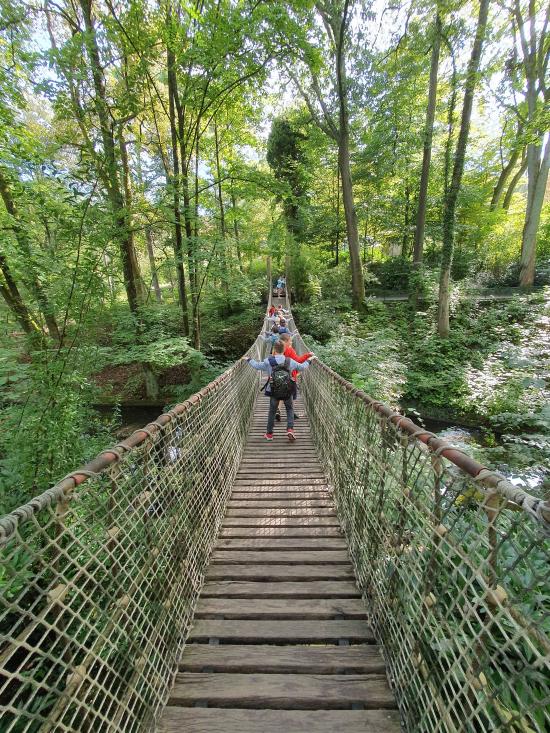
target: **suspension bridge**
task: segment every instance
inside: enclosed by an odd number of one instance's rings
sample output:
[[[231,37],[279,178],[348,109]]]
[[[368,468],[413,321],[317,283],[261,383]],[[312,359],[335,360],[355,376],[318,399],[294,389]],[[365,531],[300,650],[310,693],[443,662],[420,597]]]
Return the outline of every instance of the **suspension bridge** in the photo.
[[[296,444],[289,445],[281,428],[271,444],[262,441],[267,409],[257,373],[240,361],[201,391],[0,520],[1,562],[0,731],[7,733],[176,731],[242,733],[358,731],[385,733],[539,732],[550,729],[550,506],[366,394],[316,359],[302,376]],[[264,359],[266,346],[260,334],[247,355]],[[302,354],[307,349],[299,335],[294,346]]]

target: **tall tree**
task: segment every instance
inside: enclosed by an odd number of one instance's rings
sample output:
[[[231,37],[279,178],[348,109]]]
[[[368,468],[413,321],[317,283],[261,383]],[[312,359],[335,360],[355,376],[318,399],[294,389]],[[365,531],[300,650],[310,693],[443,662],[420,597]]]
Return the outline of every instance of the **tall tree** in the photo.
[[[449,318],[450,290],[450,279],[454,245],[456,210],[463,174],[469,134],[474,95],[478,79],[478,73],[485,35],[490,0],[480,0],[476,31],[471,53],[467,68],[460,128],[454,156],[452,178],[445,198],[443,216],[443,234],[442,255],[439,288],[438,332],[441,337],[447,337],[450,329]]]
[[[78,0],[78,5],[68,4],[64,9],[46,0],[45,7],[53,58],[61,75],[65,79],[73,113],[83,138],[83,144],[107,195],[113,224],[113,230],[119,251],[128,303],[131,311],[137,313],[143,291],[139,264],[134,244],[130,219],[131,211],[125,200],[123,185],[119,173],[121,163],[119,149],[125,119],[119,117],[108,99],[105,66],[101,59],[93,0]],[[61,48],[57,41],[52,19],[52,15],[58,15],[69,25],[70,37]],[[83,100],[87,94],[91,94],[95,120],[91,126],[89,112]],[[83,78],[89,79],[89,89],[83,92]],[[99,140],[95,140],[95,123],[99,128]],[[76,52],[77,46],[84,53],[78,58]],[[81,69],[75,68],[77,62],[81,64]],[[76,9],[80,8],[80,18]],[[118,147],[116,132],[119,136]]]
[[[550,55],[549,31],[550,15],[550,3],[533,0],[514,0],[513,11],[516,32],[520,40],[520,62],[522,66],[525,82],[525,98],[527,110],[525,124],[528,141],[527,150],[527,165],[528,185],[526,211],[522,237],[520,286],[531,286],[534,282],[537,236],[550,166],[550,144],[548,106],[550,102],[550,87],[547,80],[548,66]]]
[[[427,202],[428,188],[432,148],[433,130],[436,106],[439,59],[441,39],[441,17],[438,9],[432,32],[432,45],[427,108],[424,132],[422,169],[419,190],[414,244],[413,261],[417,266],[422,262]]]
[[[284,218],[288,235],[287,242],[287,253],[288,257],[287,274],[298,299],[303,299],[305,294],[306,274],[301,256],[301,249],[304,232],[303,211],[305,192],[305,183],[303,171],[304,156],[300,144],[305,137],[288,118],[276,118],[272,124],[267,146],[267,160],[276,178],[284,184],[286,189],[282,195]]]
[[[354,198],[351,168],[350,117],[349,107],[350,87],[346,69],[346,56],[350,40],[350,30],[353,0],[317,0],[315,7],[323,27],[332,69],[332,92],[336,101],[337,113],[333,115],[331,100],[324,95],[315,56],[308,51],[305,55],[304,60],[309,72],[309,89],[307,89],[294,71],[289,70],[289,74],[305,100],[313,120],[338,146],[338,163],[340,171],[343,201],[352,275],[352,299],[355,309],[363,308],[365,293],[363,271],[361,262],[357,215]]]

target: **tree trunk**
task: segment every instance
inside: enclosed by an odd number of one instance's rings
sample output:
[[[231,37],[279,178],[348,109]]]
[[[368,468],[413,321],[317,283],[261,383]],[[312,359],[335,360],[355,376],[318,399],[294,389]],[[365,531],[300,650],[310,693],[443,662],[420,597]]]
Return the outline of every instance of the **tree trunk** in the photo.
[[[145,286],[141,274],[134,239],[132,217],[132,203],[133,199],[127,148],[122,129],[120,129],[119,138],[119,146],[120,150],[124,192],[124,207],[126,238],[128,254],[131,260],[131,267],[134,274],[136,289],[139,303],[145,302],[146,297]]]
[[[340,233],[340,169],[338,165],[337,170],[336,199],[336,230],[335,253],[335,266],[338,266],[339,262],[339,255]]]
[[[405,185],[405,197],[404,220],[401,254],[406,257],[408,253],[409,227],[410,223],[409,219],[410,205],[410,190],[408,180]]]
[[[122,264],[126,292],[130,310],[135,314],[139,307],[139,270],[136,270],[137,260],[130,233],[125,208],[125,204],[119,182],[114,134],[112,129],[110,112],[106,99],[105,84],[94,23],[92,19],[92,0],[79,0],[86,30],[85,43],[88,52],[94,87],[94,104],[99,123],[103,150],[105,157],[104,178],[107,185],[107,192],[114,221]]]
[[[524,19],[520,1],[516,0],[514,4],[514,14],[522,49],[522,62],[526,83],[527,123],[531,141],[527,147],[527,166],[528,180],[527,203],[522,238],[520,284],[523,288],[534,284],[537,235],[550,164],[550,138],[546,137],[547,129],[544,124],[544,109],[548,108],[550,93],[547,87],[548,55],[548,22],[550,18],[550,10],[546,10],[543,24],[537,23],[537,2],[530,0],[526,9],[528,16]]]
[[[162,303],[162,295],[159,283],[154,253],[154,245],[151,227],[146,224],[145,230],[145,234],[147,247],[147,251],[151,270],[151,277],[156,299],[158,303]]]
[[[452,262],[454,242],[454,232],[457,202],[461,184],[467,146],[473,102],[488,15],[489,0],[480,0],[480,5],[476,33],[468,66],[466,80],[460,130],[455,153],[451,183],[446,197],[443,218],[443,239],[439,294],[438,332],[441,338],[449,335],[449,318],[450,274]]]
[[[504,197],[502,207],[504,210],[508,210],[510,205],[513,194],[519,181],[524,174],[527,168],[527,158],[524,153],[520,167],[514,175],[511,180],[507,191]]]
[[[355,309],[359,310],[364,307],[365,295],[363,272],[360,254],[360,248],[356,210],[354,202],[350,160],[349,133],[349,120],[347,106],[347,94],[348,90],[345,72],[345,65],[343,49],[345,27],[345,23],[341,23],[339,43],[336,61],[336,69],[339,111],[338,158],[342,184],[342,193],[344,208],[352,274],[352,302]]]
[[[451,45],[449,48],[453,64],[453,70],[451,78],[451,91],[447,113],[447,137],[445,142],[444,159],[444,172],[443,176],[444,200],[445,201],[449,191],[451,174],[452,148],[454,132],[454,117],[457,100],[457,96],[458,76],[454,59],[453,51]]]
[[[349,152],[349,142],[347,133],[341,132],[341,138],[339,144],[339,162],[342,184],[342,195],[345,215],[352,274],[352,300],[354,308],[358,310],[364,306],[365,295],[363,274],[360,253],[357,219],[354,203]]]
[[[174,224],[174,258],[178,284],[178,297],[182,313],[183,329],[186,336],[190,334],[187,298],[184,266],[183,233],[182,229],[180,205],[180,167],[176,121],[175,102],[175,96],[177,92],[177,81],[175,71],[175,60],[173,51],[167,45],[167,73],[169,104],[169,115],[171,138],[171,145],[173,164],[173,176],[170,182],[172,189]]]
[[[201,347],[201,329],[200,300],[202,288],[205,282],[208,269],[208,265],[201,283],[199,286],[199,274],[198,255],[197,250],[199,242],[199,141],[198,133],[195,138],[194,155],[194,162],[195,166],[194,175],[194,194],[193,217],[193,237],[192,241],[195,266],[196,292],[196,304],[194,310],[193,327],[193,333],[194,347],[199,351]]]
[[[235,241],[237,258],[238,260],[239,270],[243,273],[242,257],[240,247],[240,237],[237,218],[236,213],[236,200],[233,188],[233,184],[231,181],[231,189],[230,193],[231,197],[232,212],[233,218],[233,226]]]
[[[5,283],[0,283],[0,291],[8,307],[12,312],[26,334],[30,336],[38,336],[43,334],[26,306],[23,300],[5,257],[0,253],[0,269],[4,277]]]
[[[495,211],[498,207],[508,179],[514,168],[519,158],[521,152],[521,148],[515,148],[512,153],[508,162],[503,168],[498,178],[494,188],[490,204],[490,210]]]
[[[414,244],[413,263],[418,266],[422,262],[429,178],[431,159],[433,132],[437,95],[438,74],[441,34],[441,18],[437,12],[435,22],[431,56],[428,100],[424,133],[423,158],[419,191]]]
[[[191,207],[191,201],[189,189],[188,169],[186,165],[182,172],[183,199],[184,211],[184,220],[186,239],[188,265],[190,284],[192,311],[192,339],[194,348],[200,349],[200,332],[198,302],[198,275],[197,271],[194,247],[193,225]]]
[[[227,296],[228,293],[228,279],[229,273],[228,268],[226,248],[226,235],[225,212],[223,201],[223,194],[221,178],[221,171],[219,149],[219,141],[217,124],[214,120],[214,130],[215,150],[216,168],[218,195],[218,200],[220,216],[220,231],[222,251],[221,256],[223,275],[223,279],[222,286]]]
[[[7,212],[12,221],[12,230],[20,250],[25,259],[29,275],[25,278],[28,287],[35,297],[45,320],[50,336],[59,342],[61,338],[53,308],[38,275],[33,261],[31,245],[24,222],[22,222],[10,186],[10,181],[0,167],[0,194]],[[6,283],[11,294],[14,299],[13,303],[19,310],[20,318],[25,318],[24,312],[21,308],[24,304],[18,292],[13,279],[6,278]],[[17,292],[11,290],[9,283],[12,282]]]
[[[522,238],[520,286],[525,287],[531,287],[534,283],[537,235],[546,188],[550,164],[550,136],[546,141],[544,152],[535,159],[537,170],[533,173],[529,172],[533,179],[532,186],[532,193],[528,200],[526,215]]]

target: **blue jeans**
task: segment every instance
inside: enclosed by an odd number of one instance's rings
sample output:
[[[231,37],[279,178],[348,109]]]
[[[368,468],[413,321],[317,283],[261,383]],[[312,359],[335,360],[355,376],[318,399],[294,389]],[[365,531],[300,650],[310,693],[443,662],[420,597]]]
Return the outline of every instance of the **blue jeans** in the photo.
[[[271,396],[270,399],[270,404],[267,427],[267,433],[273,433],[274,424],[275,420],[275,416],[280,400]],[[289,396],[284,402],[287,418],[287,429],[292,429],[294,425],[294,417],[292,396]]]

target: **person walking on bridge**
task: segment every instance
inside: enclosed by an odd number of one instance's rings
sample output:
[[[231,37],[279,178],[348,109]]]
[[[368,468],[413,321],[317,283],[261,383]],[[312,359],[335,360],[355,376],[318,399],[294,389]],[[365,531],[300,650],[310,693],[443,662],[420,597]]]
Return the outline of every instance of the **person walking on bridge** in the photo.
[[[285,345],[283,341],[279,340],[274,344],[274,354],[259,362],[249,357],[242,357],[254,369],[267,372],[268,378],[265,393],[270,399],[267,427],[264,437],[267,440],[273,440],[273,431],[275,420],[275,415],[280,401],[284,401],[287,417],[287,439],[292,442],[296,440],[294,432],[294,425],[292,373],[296,371],[303,371],[309,366],[310,360],[306,360],[301,364],[288,357],[284,357]]]
[[[301,356],[297,354],[292,345],[292,335],[289,333],[283,333],[280,335],[280,339],[285,345],[284,356],[289,358],[299,363],[303,363],[306,361],[311,359],[315,355],[311,352],[307,352]],[[297,372],[295,369],[291,374],[293,382],[293,401],[297,400]],[[276,420],[280,422],[280,413],[278,408],[276,415]],[[299,416],[294,408],[294,420],[299,419]]]

